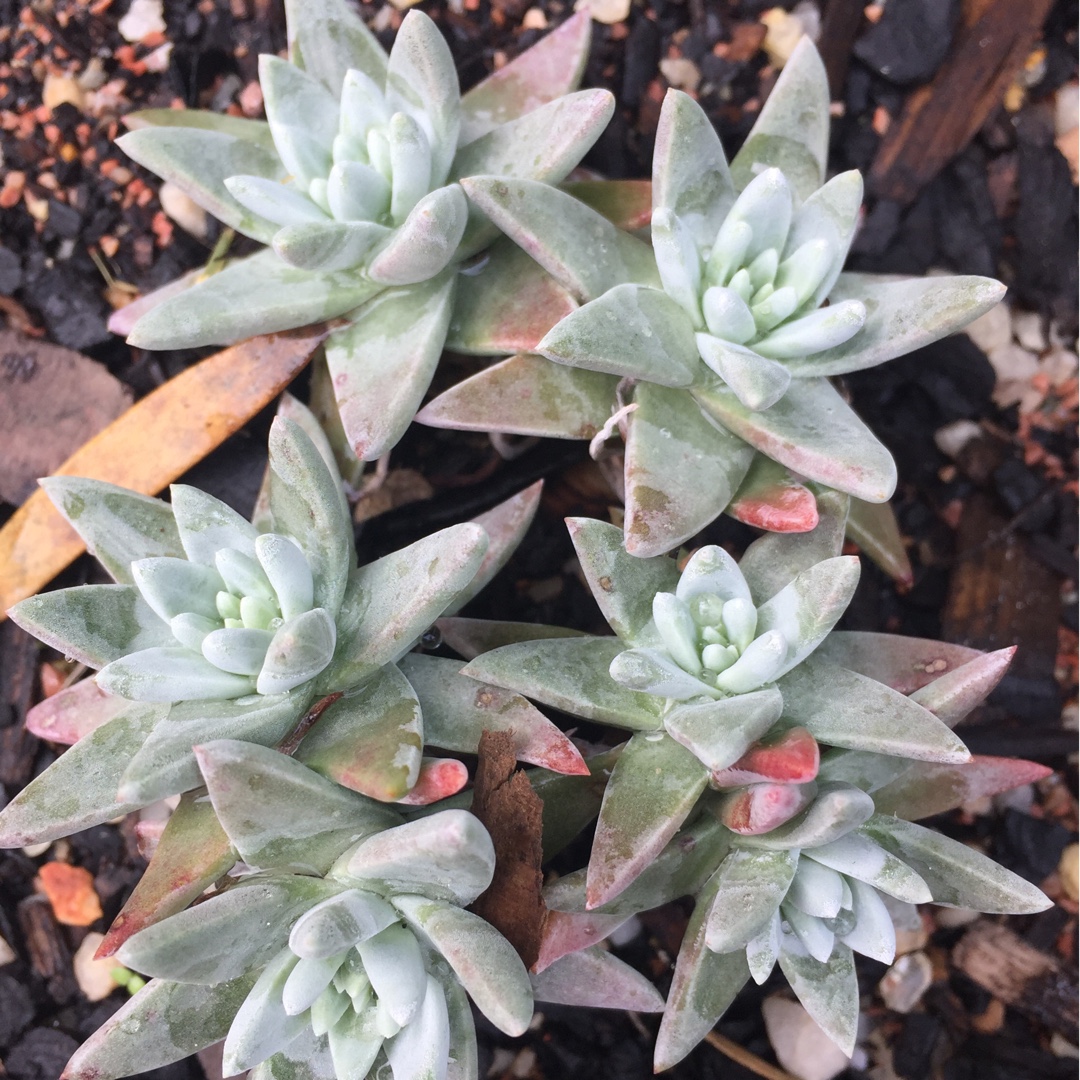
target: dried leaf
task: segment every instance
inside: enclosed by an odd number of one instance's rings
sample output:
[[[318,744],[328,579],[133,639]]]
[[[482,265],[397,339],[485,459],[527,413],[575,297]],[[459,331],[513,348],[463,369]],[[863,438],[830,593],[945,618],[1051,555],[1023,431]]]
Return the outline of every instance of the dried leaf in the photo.
[[[57,470],[57,474],[89,477],[115,483],[145,494],[155,494],[241,427],[287,385],[304,366],[327,331],[317,328],[254,338],[206,358],[146,397],[74,454]],[[0,531],[0,612],[38,591],[80,554],[85,546],[42,491],[36,491]]]

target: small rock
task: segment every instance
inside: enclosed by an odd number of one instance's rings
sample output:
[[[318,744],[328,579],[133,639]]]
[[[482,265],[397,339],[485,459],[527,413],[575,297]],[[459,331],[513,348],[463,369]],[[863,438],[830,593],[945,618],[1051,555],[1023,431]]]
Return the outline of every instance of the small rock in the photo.
[[[58,1030],[38,1027],[30,1030],[5,1058],[6,1074],[14,1080],[53,1080],[61,1074],[67,1062],[78,1047],[78,1043],[69,1036]]]
[[[1066,847],[1062,854],[1059,864],[1058,871],[1062,886],[1067,895],[1074,901],[1080,899],[1080,884],[1078,884],[1078,858],[1080,858],[1080,847],[1074,843]]]
[[[892,965],[878,984],[878,988],[885,1005],[894,1011],[906,1014],[911,1011],[920,1000],[933,981],[933,967],[931,961],[924,952],[919,951],[903,955]]]
[[[1050,1050],[1056,1057],[1063,1058],[1080,1059],[1080,1048],[1070,1042],[1063,1036],[1056,1032],[1052,1034],[1050,1041]]]
[[[701,74],[697,66],[690,60],[683,58],[665,58],[660,60],[659,65],[661,73],[671,86],[691,93],[696,90],[701,80]]]
[[[83,110],[85,101],[83,89],[75,78],[70,76],[47,74],[44,80],[42,88],[42,103],[50,110],[54,110],[62,104],[69,103],[76,107],[79,111]]]
[[[0,937],[0,966],[4,966],[17,960],[17,955],[6,939]]]
[[[766,999],[761,1007],[769,1039],[780,1065],[799,1080],[830,1080],[848,1067],[849,1059],[822,1030],[798,1002],[775,996]]]
[[[1007,343],[987,352],[987,357],[994,368],[998,383],[1030,379],[1038,370],[1038,358],[1035,354],[1015,343]]]
[[[920,910],[916,905],[896,899],[885,894],[881,894],[894,925],[897,943],[896,954],[898,956],[917,951],[925,947],[929,939],[929,930]]]
[[[173,46],[172,42],[165,42],[143,58],[143,62],[146,66],[147,71],[154,73],[163,73],[169,68]]]
[[[198,239],[205,239],[208,231],[208,219],[206,211],[189,197],[181,188],[171,181],[165,181],[160,188],[159,197],[162,208],[166,215],[187,232]]]
[[[391,0],[392,5],[399,10],[402,11],[406,10],[414,6],[420,0]]]
[[[1035,801],[1035,790],[1034,785],[1029,783],[996,794],[992,799],[993,806],[1000,812],[1011,809],[1026,813],[1030,813]]]
[[[522,25],[523,29],[529,29],[542,30],[547,28],[548,24],[547,18],[543,10],[537,7],[532,7],[527,10],[522,20]]]
[[[901,3],[886,4],[881,16],[854,45],[855,55],[877,73],[895,84],[903,85],[926,82],[931,78],[947,54],[960,13],[960,0],[907,0]]]
[[[934,920],[938,927],[953,929],[969,925],[981,917],[981,913],[971,909],[957,907],[953,908],[947,907],[936,907],[934,913]]]
[[[34,1019],[35,1009],[29,990],[22,982],[8,975],[0,975],[0,1050],[6,1050]]]
[[[1068,164],[1073,184],[1077,183],[1080,172],[1080,128],[1073,129],[1055,138],[1055,145]]]
[[[128,42],[138,42],[155,33],[164,34],[167,28],[163,16],[163,0],[133,0],[127,12],[119,21],[117,25],[120,33]]]
[[[83,993],[89,1001],[96,1002],[104,999],[118,987],[111,973],[118,966],[114,958],[96,959],[94,955],[104,938],[103,934],[91,931],[83,940],[73,958],[73,967],[76,980]]]
[[[1039,366],[1040,371],[1049,377],[1052,386],[1059,387],[1077,375],[1078,367],[1078,357],[1076,352],[1061,348],[1056,348],[1040,360]]]
[[[592,19],[605,24],[611,25],[623,22],[628,18],[632,0],[576,0],[574,11],[587,11]]]
[[[264,100],[261,86],[256,79],[245,86],[238,96],[238,102],[245,116],[256,119],[262,115]]]
[[[1080,123],[1080,85],[1075,80],[1060,87],[1057,92],[1054,101],[1054,127],[1056,136],[1060,136],[1077,128]]]
[[[960,419],[945,425],[937,430],[934,434],[934,442],[942,453],[955,460],[969,443],[973,440],[981,437],[982,429],[974,420]]]
[[[803,0],[790,12],[776,6],[760,15],[760,21],[766,26],[766,35],[762,46],[774,67],[781,69],[790,57],[800,39],[805,35],[816,41],[820,33],[820,14],[816,5]]]
[[[26,856],[32,859],[36,859],[45,853],[51,845],[53,841],[47,841],[25,846],[21,850]]]
[[[993,350],[1010,344],[1012,340],[1012,321],[1009,309],[1004,303],[999,303],[967,326],[964,331],[973,342],[987,355]]]
[[[81,89],[87,91],[95,91],[101,88],[108,79],[103,60],[97,56],[93,56],[82,71],[77,77],[78,84]]]
[[[1015,311],[1012,317],[1012,328],[1015,337],[1023,347],[1037,353],[1041,353],[1046,350],[1048,343],[1043,327],[1043,319],[1038,313],[1029,311]]]
[[[58,861],[52,861],[43,865],[35,882],[36,888],[48,898],[57,922],[72,926],[88,926],[103,915],[100,901],[94,887],[93,875],[85,868]]]

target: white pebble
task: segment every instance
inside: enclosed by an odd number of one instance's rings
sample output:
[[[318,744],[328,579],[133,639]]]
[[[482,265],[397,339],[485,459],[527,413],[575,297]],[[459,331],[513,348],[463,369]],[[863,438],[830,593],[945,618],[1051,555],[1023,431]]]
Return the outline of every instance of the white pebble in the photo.
[[[783,997],[768,997],[763,1003],[762,1010],[770,1042],[781,1066],[800,1080],[830,1080],[848,1067],[849,1059],[823,1031],[800,1004]]]
[[[94,1002],[102,1000],[111,994],[117,985],[112,976],[112,972],[118,965],[114,958],[95,959],[94,955],[104,938],[103,934],[95,932],[86,934],[73,959],[73,967],[76,980],[83,993],[89,1001]]]
[[[139,42],[152,33],[166,33],[166,24],[163,17],[163,0],[132,0],[129,10],[119,21],[117,25],[122,36],[129,42]]]
[[[945,425],[937,430],[934,434],[934,440],[939,450],[949,458],[956,459],[969,442],[978,438],[982,435],[982,429],[976,422],[966,419],[960,419]]]
[[[907,1014],[916,1006],[933,981],[933,968],[930,959],[921,951],[902,955],[889,969],[879,983],[879,991],[886,1006],[894,1011]]]
[[[208,224],[207,212],[190,198],[181,188],[171,181],[165,181],[159,190],[159,197],[162,208],[166,215],[187,232],[198,239],[206,239]]]
[[[999,303],[966,327],[965,331],[971,339],[983,352],[988,354],[995,349],[1010,344],[1012,340],[1012,322],[1009,308],[1003,303]]]

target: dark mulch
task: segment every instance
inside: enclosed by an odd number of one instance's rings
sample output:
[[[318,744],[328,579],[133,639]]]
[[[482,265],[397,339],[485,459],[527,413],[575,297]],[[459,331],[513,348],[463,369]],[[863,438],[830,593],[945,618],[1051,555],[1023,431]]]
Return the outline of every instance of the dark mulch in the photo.
[[[958,336],[844,383],[856,407],[896,455],[902,480],[895,504],[915,569],[914,586],[903,594],[869,562],[843,626],[959,640],[981,647],[1022,646],[1014,670],[964,732],[973,751],[1031,757],[1062,770],[1024,802],[949,815],[936,824],[954,836],[984,845],[1001,861],[1061,899],[1047,914],[1007,922],[1024,940],[1075,968],[1076,904],[1064,897],[1055,875],[1062,849],[1075,838],[1076,564],[1076,400],[1049,398],[1034,415],[994,405],[995,371],[970,339]],[[123,282],[145,292],[204,262],[218,231],[198,242],[162,215],[157,181],[112,146],[122,112],[171,104],[234,109],[256,74],[257,54],[284,47],[283,10],[271,0],[169,0],[162,41],[130,45],[116,29],[125,1],[21,3],[0,0],[0,306],[15,329],[80,351],[103,364],[139,396],[185,367],[198,353],[142,353],[106,331],[106,320]],[[1077,3],[1051,3],[1009,111],[995,103],[972,141],[906,198],[870,196],[851,264],[858,270],[920,274],[932,268],[999,276],[1009,284],[1013,302],[1042,316],[1066,342],[1077,329],[1076,195],[1065,159],[1054,145],[1052,95],[1076,75]],[[421,470],[435,495],[365,522],[358,539],[367,559],[488,508],[540,476],[548,480],[542,511],[518,555],[467,613],[603,628],[577,576],[561,517],[581,513],[605,518],[613,499],[582,444],[542,443],[505,462],[484,437],[414,427],[394,456],[394,466]],[[597,24],[584,85],[609,87],[620,101],[614,120],[584,164],[611,177],[646,177],[665,80],[657,72],[661,59],[690,61],[700,99],[733,154],[773,81],[758,22],[766,0],[647,0],[614,27]],[[938,1076],[953,1080],[1016,1080],[1075,1075],[1075,1066],[1029,1010],[1000,1008],[949,959],[965,928],[939,927],[928,942],[936,981],[915,1013],[888,1012],[873,991],[884,968],[866,960],[859,968],[867,1017],[885,1038],[872,1053],[876,1080]],[[910,95],[947,66],[966,13],[993,6],[942,0],[892,0],[873,24],[851,0],[828,0],[823,46],[840,109],[833,128],[832,168],[872,170]],[[0,852],[0,934],[18,953],[0,972],[0,1055],[14,1080],[52,1080],[76,1045],[124,1000],[123,990],[91,1006],[74,985],[70,960],[86,931],[59,926],[33,886],[40,857]],[[514,1076],[634,1080],[648,1076],[655,1019],[548,1007],[542,1024],[520,1040],[509,1040],[481,1021],[481,1067]],[[0,627],[0,783],[12,793],[52,761],[55,751],[22,732],[21,720],[39,690],[38,664],[52,658],[9,624]],[[446,33],[467,87],[542,33],[521,28],[528,0],[425,2]],[[48,854],[90,869],[109,922],[143,867],[127,824],[100,827],[60,843]],[[261,476],[268,415],[262,415],[187,477],[247,511]],[[644,920],[645,931],[620,951],[665,990],[687,909],[675,905]],[[773,1061],[758,1005],[782,980],[746,992],[718,1026],[721,1033]],[[42,80],[72,68],[99,73],[81,102],[42,109]],[[736,1080],[754,1075],[704,1044],[672,1076]],[[979,422],[984,434],[954,462],[936,447],[933,433],[956,419]],[[753,531],[722,518],[699,538],[741,550]],[[362,8],[388,46],[401,14],[378,1]],[[202,1077],[195,1060],[150,1073],[159,1080]],[[469,368],[453,358],[440,370],[436,390],[454,382]],[[68,584],[95,578],[99,571],[85,558],[64,575]],[[568,5],[544,0],[531,8],[558,22]],[[584,840],[563,859],[566,867],[587,857]]]

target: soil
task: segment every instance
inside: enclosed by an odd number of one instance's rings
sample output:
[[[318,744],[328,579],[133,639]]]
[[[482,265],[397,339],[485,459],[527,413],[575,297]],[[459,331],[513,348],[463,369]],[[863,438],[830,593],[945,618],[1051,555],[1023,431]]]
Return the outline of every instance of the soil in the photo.
[[[886,1008],[877,987],[885,968],[860,962],[865,1033],[848,1078],[1022,1080],[1076,1075],[1076,903],[1057,872],[1063,851],[1076,840],[1077,515],[1077,378],[1024,377],[1015,387],[968,336],[957,336],[844,382],[844,391],[897,458],[902,483],[894,504],[914,568],[914,584],[903,591],[865,559],[859,593],[840,626],[943,638],[985,648],[1020,645],[1013,671],[963,732],[973,752],[1031,757],[1058,770],[1050,780],[934,820],[943,831],[980,847],[1048,892],[1058,903],[1038,916],[993,919],[1061,969],[1053,1000],[986,989],[961,962],[972,924],[931,908],[922,947],[934,974],[921,1002],[906,1015]],[[105,327],[112,308],[205,262],[218,236],[213,220],[198,240],[163,214],[158,181],[111,146],[127,110],[178,103],[257,115],[256,55],[284,48],[283,7],[273,0],[169,0],[164,32],[132,45],[118,31],[126,0],[0,0],[0,310],[26,346],[0,357],[0,384],[30,378],[39,345],[75,349],[137,399],[202,354],[135,351]],[[1074,349],[1077,329],[1076,188],[1055,122],[1055,103],[1076,77],[1076,0],[891,0],[883,7],[828,0],[822,41],[836,100],[830,169],[859,168],[871,176],[865,220],[853,251],[853,269],[918,275],[936,269],[998,276],[1010,286],[1009,302],[1046,340]],[[511,440],[517,456],[505,458],[485,436],[414,427],[392,457],[388,497],[357,530],[363,562],[486,509],[540,477],[547,481],[541,512],[516,557],[465,614],[555,623],[602,632],[600,616],[578,577],[561,517],[575,513],[607,518],[615,500],[583,444]],[[0,934],[16,955],[0,968],[0,1055],[13,1080],[53,1080],[75,1047],[126,999],[122,989],[91,1005],[74,979],[71,959],[87,932],[106,929],[143,869],[132,825],[127,822],[88,830],[41,853],[0,852]],[[609,87],[619,99],[614,121],[583,164],[610,178],[647,176],[660,103],[669,81],[694,91],[733,154],[775,79],[760,17],[773,4],[751,0],[635,0],[617,23],[596,24],[584,85]],[[482,1077],[638,1080],[650,1075],[654,1017],[543,1007],[542,1019],[520,1040],[507,1039],[479,1018]],[[444,29],[466,88],[529,45],[570,10],[557,0],[425,0],[421,7]],[[0,782],[10,795],[45,767],[58,751],[22,730],[26,708],[58,674],[57,659],[8,622],[0,627]],[[716,1029],[754,1055],[745,1066],[705,1043],[670,1074],[678,1078],[778,1076],[759,1003],[784,985],[778,977],[743,993]],[[184,477],[248,513],[265,463],[266,412]],[[41,862],[58,859],[89,869],[105,916],[88,927],[61,926],[34,883]],[[680,902],[641,918],[641,931],[616,950],[666,989],[689,908]],[[982,19],[1000,19],[1015,29],[977,93],[960,97],[966,42]],[[916,100],[940,117],[975,116],[974,137],[962,139],[943,121],[930,136],[905,128]],[[742,550],[754,532],[724,517],[695,539]],[[376,0],[360,9],[388,47],[402,12]],[[976,436],[948,457],[934,436],[964,420]],[[157,1080],[198,1080],[204,1067],[195,1058],[149,1074]],[[433,393],[459,380],[476,362],[452,357],[440,367]],[[100,569],[86,557],[63,574],[62,585],[102,579]],[[585,837],[557,865],[574,869],[588,854]],[[67,379],[92,379],[77,367],[61,366]]]

